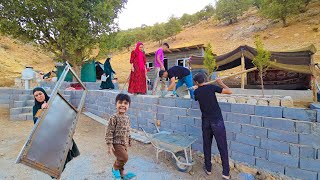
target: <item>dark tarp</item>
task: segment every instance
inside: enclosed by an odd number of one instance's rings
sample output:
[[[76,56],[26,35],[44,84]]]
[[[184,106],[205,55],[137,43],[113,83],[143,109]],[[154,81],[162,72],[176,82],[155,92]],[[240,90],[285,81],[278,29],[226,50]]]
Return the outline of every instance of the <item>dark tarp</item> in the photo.
[[[272,68],[298,72],[308,74],[312,74],[312,71],[310,67],[312,60],[311,56],[317,51],[313,44],[305,48],[293,51],[281,52],[275,52],[271,51],[271,66]],[[241,58],[243,53],[245,60],[245,68],[248,69],[254,67],[252,61],[257,53],[256,49],[250,46],[244,45],[245,46],[240,46],[234,50],[228,53],[215,57],[218,67],[217,71],[227,70],[241,65]],[[195,56],[191,56],[191,68],[203,68],[203,57]]]

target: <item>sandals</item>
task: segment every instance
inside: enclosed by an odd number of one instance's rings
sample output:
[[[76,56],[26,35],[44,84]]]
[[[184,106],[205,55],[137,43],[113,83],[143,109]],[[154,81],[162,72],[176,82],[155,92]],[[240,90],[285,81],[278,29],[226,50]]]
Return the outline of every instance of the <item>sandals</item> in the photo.
[[[129,172],[124,176],[123,177],[122,176],[123,180],[129,180],[137,176],[133,173]]]
[[[121,180],[120,170],[114,170],[114,168],[112,168],[113,179],[114,178],[116,180]]]
[[[222,179],[225,180],[231,180],[231,175],[228,176],[222,175]]]

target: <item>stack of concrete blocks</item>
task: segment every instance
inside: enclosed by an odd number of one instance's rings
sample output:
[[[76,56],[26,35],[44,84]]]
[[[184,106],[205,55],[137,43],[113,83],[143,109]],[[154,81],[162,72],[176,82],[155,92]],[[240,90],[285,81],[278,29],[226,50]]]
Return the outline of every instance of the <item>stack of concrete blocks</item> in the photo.
[[[101,82],[84,82],[83,84],[85,85],[88,90],[99,90],[100,88]],[[41,82],[40,85],[41,87],[45,87],[48,88],[53,89],[56,83],[54,82]],[[71,84],[74,84],[78,82],[64,82],[61,87],[60,89],[64,90],[65,89],[69,87],[70,87]],[[119,89],[119,87],[118,83],[114,83],[115,89]]]
[[[230,159],[261,169],[286,176],[304,179],[320,180],[320,112],[313,110],[294,108],[262,106],[258,106],[246,104],[235,104],[219,102],[225,122]],[[131,127],[137,129],[144,128],[147,132],[154,133],[156,129],[154,125],[156,120],[161,120],[160,130],[194,136],[198,138],[192,149],[202,151],[201,113],[198,103],[192,100],[179,98],[159,98],[151,96],[136,96],[130,95],[132,101],[128,114],[131,119]],[[110,91],[90,91],[87,97],[85,106],[86,110],[99,116],[107,118],[115,112],[115,97],[120,92]],[[212,154],[217,154],[218,152],[215,141],[213,144]]]
[[[218,95],[217,98],[219,102],[225,102],[243,104],[257,105],[264,106],[274,106],[289,107],[293,107],[293,99],[289,96],[285,96],[267,95],[263,97],[264,96],[254,95],[256,96],[244,95],[240,95],[234,94],[232,95]]]

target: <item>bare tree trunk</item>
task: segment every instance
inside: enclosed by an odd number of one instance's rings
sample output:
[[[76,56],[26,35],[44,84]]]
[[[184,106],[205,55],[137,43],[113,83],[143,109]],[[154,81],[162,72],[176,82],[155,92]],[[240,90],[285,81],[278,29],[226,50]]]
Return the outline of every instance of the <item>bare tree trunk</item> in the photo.
[[[73,68],[77,76],[81,79],[81,66],[75,65],[74,64]],[[73,81],[76,82],[77,81],[73,76]]]
[[[283,27],[287,27],[288,26],[287,23],[286,19],[287,18],[283,17],[281,19],[283,23]]]
[[[259,71],[260,78],[261,84],[262,94],[264,98],[264,89],[263,76],[263,72],[261,71]]]

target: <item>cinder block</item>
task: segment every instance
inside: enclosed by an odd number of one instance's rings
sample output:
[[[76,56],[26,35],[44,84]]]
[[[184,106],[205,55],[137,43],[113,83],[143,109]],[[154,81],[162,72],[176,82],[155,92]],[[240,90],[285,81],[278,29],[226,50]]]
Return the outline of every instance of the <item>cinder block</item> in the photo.
[[[146,118],[138,117],[138,120],[137,118],[139,126],[142,125],[147,125],[148,120]]]
[[[299,145],[290,144],[289,147],[289,154],[292,156],[296,157],[300,157],[300,149]]]
[[[178,123],[171,123],[171,129],[175,131],[184,132],[186,132],[186,125]]]
[[[202,137],[202,129],[191,125],[186,125],[186,132],[190,135],[196,137]]]
[[[194,123],[196,127],[202,128],[202,119],[200,118],[194,118]]]
[[[251,124],[256,126],[260,126],[261,128],[262,124],[262,117],[256,116],[250,116],[251,120],[250,118],[251,121]]]
[[[284,108],[283,113],[283,117],[290,119],[301,120],[301,121],[316,122],[317,114],[318,113],[314,110],[310,110],[301,108]]]
[[[253,136],[249,136],[239,133],[237,133],[236,136],[236,141],[242,143],[254,146],[260,147],[260,138],[255,137]]]
[[[242,131],[240,131],[244,134],[254,136],[263,137],[267,137],[267,129],[261,127],[248,125],[242,125]]]
[[[195,125],[194,120],[194,118],[193,117],[179,116],[179,120],[178,121],[179,123],[193,126]]]
[[[221,112],[222,114],[223,120],[227,120],[227,115],[228,113],[223,111]]]
[[[304,179],[313,180],[317,179],[317,172],[308,171],[297,168],[287,167],[285,167],[285,175],[291,177],[300,179]]]
[[[177,98],[176,101],[176,105],[174,106],[181,108],[191,108],[191,106],[192,100],[188,99],[181,98]]]
[[[282,118],[283,114],[283,107],[266,106],[256,106],[255,109],[255,115],[262,116],[278,118]]]
[[[295,122],[295,124],[296,130],[294,130],[298,133],[306,134],[310,134],[311,132],[311,123],[305,122]]]
[[[268,156],[268,160],[272,162],[286,166],[292,167],[296,167],[297,169],[299,162],[299,158],[294,157],[288,154],[286,154],[274,151],[269,151]]]
[[[17,115],[22,113],[22,108],[11,108],[10,111],[10,115]]]
[[[170,115],[183,116],[187,116],[187,109],[183,108],[170,108],[170,114],[169,112]]]
[[[280,131],[272,130],[268,129],[268,137],[269,139],[273,139],[275,140],[288,142],[292,143],[296,143],[296,145],[299,141],[299,139],[298,134],[284,131]]]
[[[231,141],[235,141],[236,133],[230,132],[226,132],[227,140]]]
[[[262,118],[263,122],[263,126],[267,128],[274,129],[282,130],[292,132],[296,131],[295,130],[294,123],[295,122],[287,119],[271,118]]]
[[[141,111],[142,113],[142,117],[147,119],[151,119],[151,120],[155,121],[156,117],[156,113],[155,112],[151,112]]]
[[[253,165],[251,166],[255,165],[255,160],[254,156],[243,154],[235,151],[231,151],[231,158],[236,161],[243,163],[245,163],[249,165]]]
[[[306,145],[314,147],[319,147],[320,143],[320,140],[319,136],[314,135],[310,134],[300,134],[299,137],[299,144],[304,145]]]
[[[164,114],[161,114],[157,113],[156,115],[156,119],[159,120],[164,120]]]
[[[200,107],[198,101],[192,100],[191,103],[191,108],[194,109],[199,109]]]
[[[231,151],[239,152],[243,154],[250,155],[252,156],[254,153],[254,146],[244,144],[233,141],[231,141]]]
[[[259,158],[266,159],[267,157],[267,150],[259,148],[260,147],[255,147],[254,154],[254,156]]]
[[[227,121],[238,122],[236,123],[246,124],[250,124],[250,116],[243,114],[237,114],[231,113],[227,113]]]
[[[320,172],[320,160],[316,159],[318,160],[312,159],[307,159],[301,158],[300,161],[300,168],[306,170]]]
[[[219,104],[221,111],[226,112],[231,112],[231,103],[223,102],[219,102]]]
[[[162,106],[157,106],[157,113],[164,114],[169,114],[170,112],[170,107]]]
[[[227,121],[224,122],[226,129],[226,131],[229,132],[240,133],[241,131],[241,126],[240,124]]]
[[[159,98],[155,97],[147,96],[143,96],[142,101],[143,103],[148,104],[158,104],[158,102]]]
[[[173,98],[159,98],[159,105],[164,106],[175,107],[176,102],[174,101],[177,101]]]
[[[308,146],[301,146],[300,149],[300,158],[303,158],[316,159],[316,149],[313,148]]]
[[[173,122],[176,123],[178,122],[178,116],[175,116],[164,114],[164,120],[167,121]]]
[[[170,121],[162,120],[160,122],[160,129],[164,131],[168,131],[168,129],[171,129],[171,122]]]
[[[284,174],[284,166],[279,164],[275,163],[262,159],[257,158],[256,161],[256,167],[270,171],[276,173]]]
[[[189,116],[196,117],[201,117],[201,111],[197,109],[188,109],[187,115]]]
[[[315,123],[312,123],[311,129],[311,133],[320,137],[320,122],[318,123],[319,122]]]
[[[236,113],[244,114],[248,114],[252,115],[255,114],[255,107],[254,105],[244,104],[231,104],[231,112]]]
[[[267,139],[261,139],[261,148],[263,148],[269,150],[273,150],[285,153],[289,153],[289,144],[285,142],[281,142],[273,140]]]

